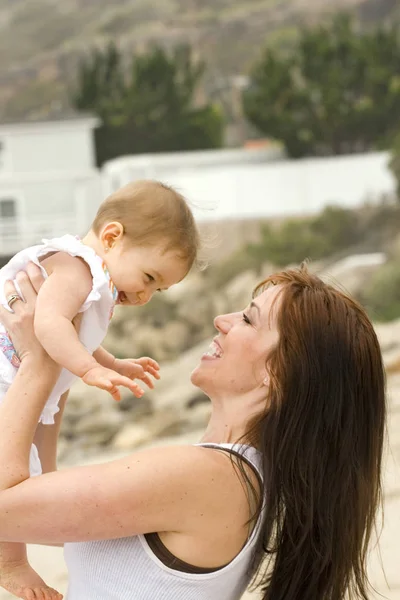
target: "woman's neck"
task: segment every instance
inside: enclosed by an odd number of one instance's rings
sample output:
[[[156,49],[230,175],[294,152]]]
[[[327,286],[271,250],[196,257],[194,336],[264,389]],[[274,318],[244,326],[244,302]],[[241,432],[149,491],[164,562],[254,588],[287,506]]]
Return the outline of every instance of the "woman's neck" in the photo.
[[[206,430],[201,440],[204,443],[236,443],[239,441],[244,442],[246,437],[248,421],[248,414],[246,418],[241,414],[232,414],[231,411],[225,411],[220,407],[213,407],[212,413]]]
[[[246,395],[238,397],[225,397],[215,398],[210,396],[212,407],[212,412],[204,435],[201,440],[203,443],[236,443],[239,441],[242,443],[250,443],[249,438],[249,430],[254,419],[261,416],[265,412],[267,400],[264,387],[259,389],[256,394]]]

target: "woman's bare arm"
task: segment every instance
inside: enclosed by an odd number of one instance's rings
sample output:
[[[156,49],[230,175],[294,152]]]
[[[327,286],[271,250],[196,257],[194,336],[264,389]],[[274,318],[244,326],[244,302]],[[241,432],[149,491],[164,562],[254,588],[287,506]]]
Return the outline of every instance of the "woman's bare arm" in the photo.
[[[53,365],[29,357],[22,361],[21,367],[0,408],[0,461],[8,467],[2,471],[0,498],[0,539],[4,541],[50,544],[68,542],[117,538],[155,531],[189,532],[203,524],[203,513],[211,514],[216,528],[231,497],[241,489],[233,469],[227,470],[227,461],[214,452],[193,446],[150,449],[110,463],[69,469],[29,478],[29,449],[41,410],[58,374]],[[210,516],[204,520],[210,525]],[[18,402],[18,415],[14,408]]]
[[[60,367],[52,362],[29,359],[23,360],[14,381],[8,390],[0,407],[0,463],[5,466],[0,471],[0,489],[9,488],[23,481],[29,477],[29,460],[30,450],[43,407],[52,390],[60,372]]]
[[[64,470],[32,478],[0,493],[0,539],[7,541],[22,541],[45,544],[118,538],[156,531],[192,532],[202,523],[203,513],[208,513],[203,522],[209,524],[209,515],[213,514],[215,528],[236,482],[223,486],[230,478],[226,476],[226,461],[214,462],[214,452],[190,446],[184,447],[154,448],[111,463]]]
[[[219,453],[195,446],[159,448],[144,451],[123,459],[105,464],[70,469],[29,478],[29,452],[40,414],[59,374],[59,368],[46,354],[34,336],[33,319],[36,294],[26,275],[19,275],[18,281],[27,303],[16,301],[13,315],[0,306],[0,315],[11,336],[21,359],[21,366],[0,407],[0,464],[5,465],[1,471],[0,490],[0,540],[7,541],[51,544],[69,541],[109,539],[156,531],[203,535],[219,529],[223,520],[228,528],[232,519],[232,499],[243,493],[241,484],[228,460]],[[5,293],[12,294],[13,284],[7,284]],[[249,516],[241,514],[233,516],[235,521],[241,517],[246,521]]]

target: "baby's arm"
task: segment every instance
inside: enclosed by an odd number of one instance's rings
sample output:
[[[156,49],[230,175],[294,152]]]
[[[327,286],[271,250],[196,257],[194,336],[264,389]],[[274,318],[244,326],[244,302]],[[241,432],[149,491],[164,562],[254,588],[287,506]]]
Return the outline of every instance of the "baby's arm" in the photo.
[[[142,357],[138,359],[118,359],[102,347],[99,347],[94,353],[93,355],[98,362],[103,366],[131,379],[139,379],[145,383],[149,388],[154,389],[154,384],[152,378],[160,379],[159,368],[160,370],[159,364],[154,360],[148,357]]]
[[[34,324],[36,336],[49,355],[58,363],[81,378],[90,368],[97,366],[97,362],[81,343],[72,321],[80,309],[92,289],[92,277],[88,266],[82,259],[60,252],[43,261],[43,265],[48,273],[48,277],[41,287],[37,299]]]
[[[139,397],[143,396],[143,390],[135,382],[111,369],[102,366],[97,361],[86,349],[80,341],[72,321],[76,315],[89,294],[92,287],[92,278],[89,268],[85,262],[79,258],[60,252],[43,261],[48,277],[41,287],[37,299],[34,322],[35,333],[38,339],[51,358],[57,363],[84,380],[87,384],[109,391],[116,401],[120,399],[119,386],[124,386],[131,390],[133,394]]]
[[[93,353],[93,356],[99,364],[100,364],[105,367],[110,369],[114,369],[115,365],[116,358],[110,353],[101,346]]]

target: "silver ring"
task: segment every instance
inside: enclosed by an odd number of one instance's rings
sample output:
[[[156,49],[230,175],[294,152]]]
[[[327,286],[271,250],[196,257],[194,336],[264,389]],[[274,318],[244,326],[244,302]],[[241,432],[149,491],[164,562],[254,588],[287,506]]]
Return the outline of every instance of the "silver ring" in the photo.
[[[21,300],[20,296],[17,294],[11,294],[7,299],[7,303],[10,309],[11,309],[12,306],[17,300]]]

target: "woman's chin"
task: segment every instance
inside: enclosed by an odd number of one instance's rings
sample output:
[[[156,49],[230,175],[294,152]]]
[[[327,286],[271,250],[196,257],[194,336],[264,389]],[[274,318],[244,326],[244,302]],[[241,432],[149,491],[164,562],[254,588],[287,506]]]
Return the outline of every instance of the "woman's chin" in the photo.
[[[198,382],[197,384],[198,378],[198,369],[199,371],[198,365],[192,372],[190,376],[190,380],[193,385],[198,386]]]
[[[192,372],[190,376],[190,380],[193,385],[202,389],[202,383],[204,383],[204,377],[202,373],[201,364],[199,364]]]

